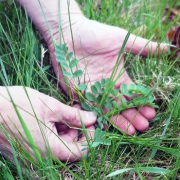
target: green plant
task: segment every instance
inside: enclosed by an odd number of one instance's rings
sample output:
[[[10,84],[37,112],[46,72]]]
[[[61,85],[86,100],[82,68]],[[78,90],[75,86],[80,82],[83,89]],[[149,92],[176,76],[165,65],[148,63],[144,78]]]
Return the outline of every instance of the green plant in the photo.
[[[152,102],[156,99],[152,96],[152,91],[149,87],[145,87],[141,85],[137,85],[131,84],[128,87],[126,84],[122,84],[119,90],[114,88],[114,82],[110,78],[106,79],[102,78],[101,81],[98,81],[91,85],[91,92],[86,92],[87,88],[87,84],[76,84],[79,82],[79,78],[83,76],[83,71],[78,69],[79,60],[73,57],[73,52],[68,52],[68,48],[65,44],[55,46],[55,52],[56,58],[60,65],[64,76],[67,82],[67,78],[71,78],[74,84],[74,88],[80,99],[82,108],[88,111],[94,111],[98,115],[97,126],[102,130],[104,126],[108,122],[109,118],[124,111],[124,110],[136,107],[141,107],[146,105],[157,108],[159,107]],[[135,94],[139,95],[127,102],[121,97],[126,96],[131,97]],[[114,99],[114,98],[118,98],[120,102],[120,106]],[[105,107],[109,112],[105,113],[102,112]],[[66,86],[68,89],[69,85],[67,83]],[[76,68],[76,70],[73,69]]]

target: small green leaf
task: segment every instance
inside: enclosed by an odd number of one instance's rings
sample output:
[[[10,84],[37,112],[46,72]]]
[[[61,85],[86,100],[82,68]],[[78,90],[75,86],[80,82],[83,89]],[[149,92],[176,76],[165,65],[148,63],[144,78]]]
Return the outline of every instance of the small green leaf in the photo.
[[[102,111],[99,107],[95,107],[93,109],[92,107],[92,111],[96,114],[99,115]]]
[[[128,87],[127,92],[134,93],[138,94],[147,95],[151,92],[151,88],[142,86],[143,85],[138,85],[130,84]]]
[[[123,94],[127,92],[127,85],[125,84],[121,84],[120,89],[120,90]]]
[[[133,93],[128,91],[127,85],[126,84],[122,84],[120,88],[120,92],[121,91],[123,95],[130,97],[133,96]],[[132,85],[131,88],[133,88]]]
[[[74,76],[70,73],[65,71],[63,73],[64,76],[68,77],[72,77]]]
[[[148,100],[149,102],[153,102],[155,100],[153,96],[148,96]]]
[[[150,106],[154,108],[159,108],[159,106],[153,103],[148,106]]]
[[[108,108],[106,109],[111,109],[112,108],[112,104],[109,102],[105,102],[104,107]]]
[[[117,96],[119,92],[117,89],[111,89],[109,92],[109,94],[112,94],[113,96]]]
[[[101,102],[102,97],[103,96],[99,95],[95,98],[94,102],[98,104]]]
[[[72,57],[73,56],[73,52],[69,52],[67,56],[67,60],[69,61]]]
[[[86,98],[90,101],[94,101],[95,98],[94,97],[90,92],[87,92],[85,95]]]
[[[118,107],[118,105],[116,101],[113,101],[112,103],[114,108]]]
[[[99,91],[102,93],[106,92],[105,91],[105,88],[103,88]]]
[[[103,87],[106,83],[106,81],[103,77],[101,80],[101,84]]]
[[[55,54],[56,56],[56,61],[60,63],[66,61],[63,55],[61,54]]]
[[[93,142],[92,144],[92,148],[93,146],[94,148],[100,145],[100,143],[98,142]]]
[[[130,97],[134,96],[133,95],[133,93],[129,92],[125,92],[124,95]]]
[[[106,132],[101,130],[102,129],[97,128],[95,131],[94,137],[94,141],[100,141],[104,136],[105,138]]]
[[[77,87],[77,89],[83,91],[87,90],[87,85],[85,84],[79,84]]]
[[[61,48],[65,53],[66,54],[68,50],[68,48],[65,42],[64,44],[60,45]]]
[[[80,150],[82,151],[86,151],[90,148],[87,147],[82,149]]]
[[[103,129],[104,126],[102,122],[98,122],[98,127],[101,129]],[[100,144],[100,143],[99,142],[99,144]]]
[[[137,88],[131,91],[130,89],[130,91],[137,94],[143,94],[144,88],[145,87],[141,85],[137,85],[136,87]]]
[[[55,51],[58,52],[63,52],[62,46],[58,45],[55,47]]]
[[[92,84],[91,89],[92,93],[95,94],[99,94],[97,88],[93,85]]]
[[[82,70],[78,70],[73,73],[73,77],[78,77],[82,76],[83,72]]]
[[[94,83],[94,84],[97,89],[97,90],[101,90],[101,83],[98,81]]]
[[[72,59],[74,60],[70,61],[70,68],[73,68],[77,66],[78,62],[78,60],[76,59]]]
[[[100,116],[99,118],[98,116],[97,122],[102,122],[103,120],[104,119]]]
[[[87,111],[91,111],[91,109],[90,104],[89,106],[86,102],[82,102],[84,103],[81,103],[82,108]]]
[[[151,91],[151,88],[148,87],[144,89],[143,92],[144,95],[149,95]]]
[[[105,139],[103,140],[102,140],[101,144],[108,146],[112,145],[111,144],[111,140]]]
[[[66,62],[62,62],[61,64],[64,68],[69,69],[69,67],[67,63]]]
[[[126,100],[122,98],[121,101],[123,106],[126,107],[128,106]]]
[[[136,90],[136,87],[138,87],[134,84],[130,84],[128,87],[128,91],[133,92],[137,91]]]
[[[145,102],[143,101],[144,97],[140,96],[141,97],[134,97],[132,100],[132,104],[133,102],[134,106],[141,106],[141,103]]]

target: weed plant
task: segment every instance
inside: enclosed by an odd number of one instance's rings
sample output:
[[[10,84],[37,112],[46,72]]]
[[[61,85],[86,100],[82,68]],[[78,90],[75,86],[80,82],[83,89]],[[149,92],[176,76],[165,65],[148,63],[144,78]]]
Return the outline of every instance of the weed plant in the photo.
[[[113,76],[108,79],[102,79],[91,86],[91,92],[86,92],[87,85],[77,83],[79,78],[84,76],[82,70],[74,69],[78,64],[78,59],[73,58],[73,53],[68,51],[66,44],[56,45],[56,57],[62,69],[65,78],[70,78],[74,83],[74,89],[80,97],[81,103],[84,109],[96,112],[98,116],[98,122],[94,140],[88,147],[89,152],[81,161],[72,163],[62,162],[56,159],[49,153],[46,159],[42,159],[36,151],[37,162],[17,143],[9,139],[12,149],[12,159],[2,156],[0,158],[0,179],[83,179],[175,179],[179,179],[180,159],[180,90],[179,86],[180,82],[180,70],[178,65],[179,59],[170,59],[168,53],[156,58],[150,55],[146,58],[126,54],[126,68],[137,86],[133,85],[127,87],[125,84],[121,86],[121,95],[131,96],[134,92],[141,95],[128,103],[122,100],[122,106],[118,107],[111,97],[118,95],[116,90],[112,88],[114,81]],[[12,1],[7,1],[0,4],[0,80],[1,86],[20,85],[30,87],[52,96],[67,105],[72,100],[70,94],[67,97],[61,90],[53,73],[51,65],[49,60],[44,53],[39,35],[24,11]],[[178,1],[139,0],[127,1],[110,0],[106,1],[101,0],[93,1],[78,0],[77,2],[81,5],[82,10],[87,17],[103,23],[119,26],[128,30],[127,38],[129,33],[132,32],[137,35],[160,42],[166,42],[166,32],[173,26],[178,24],[179,15],[172,21],[168,21],[169,11],[165,17],[165,9],[178,8],[179,6]],[[102,131],[103,124],[113,115],[131,107],[149,105],[155,107],[157,111],[157,115],[150,123],[150,127],[148,131],[143,133],[137,133],[132,136],[126,136],[118,130],[112,126],[106,131]],[[101,112],[105,106],[110,111],[105,115]],[[23,120],[19,114],[19,119],[23,124]],[[33,141],[28,133],[29,141]],[[125,46],[127,39],[122,45]],[[28,132],[24,124],[24,129]],[[123,53],[123,49],[119,53]],[[154,103],[155,98],[156,106]]]

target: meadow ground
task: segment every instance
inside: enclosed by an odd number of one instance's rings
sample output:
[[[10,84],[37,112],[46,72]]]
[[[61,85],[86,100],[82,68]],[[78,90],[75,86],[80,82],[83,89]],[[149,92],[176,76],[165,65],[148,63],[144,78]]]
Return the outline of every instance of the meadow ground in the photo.
[[[157,115],[150,123],[150,127],[147,132],[141,133],[137,133],[132,136],[125,136],[116,129],[111,127],[97,138],[95,142],[102,142],[97,146],[91,146],[88,156],[77,162],[70,163],[62,162],[50,156],[40,164],[33,159],[16,143],[12,142],[13,149],[13,153],[18,155],[19,160],[14,163],[2,156],[0,158],[0,179],[55,179],[81,179],[116,179],[145,180],[180,179],[180,87],[180,59],[174,58],[170,52],[159,57],[152,57],[150,54],[147,58],[126,54],[126,65],[128,72],[135,83],[147,86],[152,88],[156,103],[160,107],[156,109]],[[10,85],[21,85],[33,88],[50,95],[68,105],[71,100],[62,91],[58,84],[51,65],[48,51],[44,53],[42,46],[46,49],[47,47],[39,33],[31,23],[25,12],[10,0],[0,3],[0,80],[1,86]],[[168,30],[174,26],[179,25],[180,21],[180,3],[177,1],[161,0],[129,0],[125,1],[111,0],[104,1],[102,0],[78,0],[86,17],[96,20],[100,22],[124,28],[128,30],[132,27],[132,33],[155,41],[168,43],[166,37]],[[106,139],[107,145],[103,145],[103,139]]]

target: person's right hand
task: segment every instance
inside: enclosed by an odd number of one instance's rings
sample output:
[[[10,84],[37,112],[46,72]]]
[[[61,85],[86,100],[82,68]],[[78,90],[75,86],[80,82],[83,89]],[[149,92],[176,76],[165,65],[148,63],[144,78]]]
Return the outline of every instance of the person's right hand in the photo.
[[[0,122],[5,131],[24,148],[31,154],[34,154],[31,146],[28,142],[25,131],[22,126],[12,103],[10,99],[12,98],[17,107],[19,112],[23,119],[36,144],[36,145],[42,156],[45,156],[48,150],[48,144],[55,157],[61,160],[67,160],[71,161],[78,160],[88,151],[80,151],[85,147],[82,144],[86,145],[87,143],[86,138],[84,134],[80,137],[78,137],[78,129],[82,129],[82,123],[84,124],[91,140],[93,139],[94,131],[94,126],[93,126],[96,121],[96,115],[92,112],[88,112],[78,109],[78,107],[71,107],[63,104],[57,100],[49,96],[39,92],[30,88],[25,88],[21,86],[13,86],[11,87],[0,87]],[[10,151],[11,147],[7,138],[1,129],[0,133],[0,153],[1,152],[6,155],[9,152],[5,152],[1,147],[4,146]],[[9,91],[11,98],[7,92]]]

